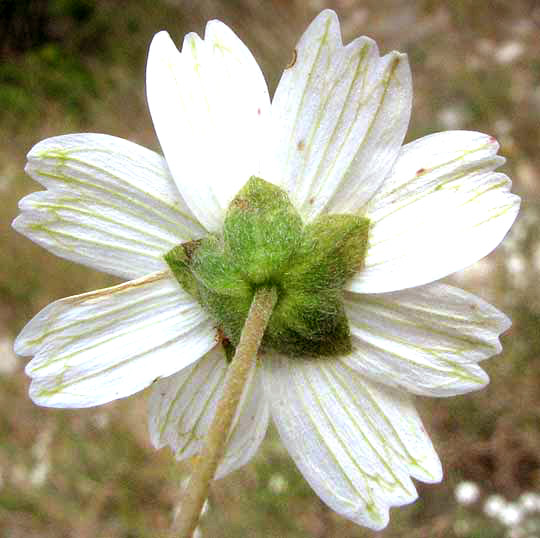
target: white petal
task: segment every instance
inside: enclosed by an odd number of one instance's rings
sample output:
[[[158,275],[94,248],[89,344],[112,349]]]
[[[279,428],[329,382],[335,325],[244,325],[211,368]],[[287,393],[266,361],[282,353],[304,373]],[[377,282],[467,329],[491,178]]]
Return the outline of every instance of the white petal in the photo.
[[[215,328],[203,311],[169,274],[164,272],[155,274],[110,288],[62,299],[50,304],[37,314],[23,329],[15,341],[15,351],[21,355],[34,355],[25,370],[32,379],[29,396],[38,404],[53,407],[87,407],[97,405],[130,395],[145,388],[158,378],[168,376],[193,363],[215,345]]]
[[[217,404],[222,394],[227,370],[227,362],[221,349],[215,348],[194,364],[169,378],[158,380],[153,386],[150,401],[149,423],[151,440],[155,448],[170,446],[179,461],[198,453],[215,414]],[[246,384],[246,388],[231,428],[229,439],[223,459],[218,468],[215,478],[220,478],[248,462],[256,452],[266,433],[269,416],[269,408],[263,393],[260,369],[254,367]]]
[[[491,252],[502,240],[515,219],[519,209],[520,198],[510,192],[511,182],[505,175],[493,172],[505,159],[496,155],[499,146],[493,138],[476,132],[450,131],[427,136],[404,146],[392,171],[381,189],[368,204],[366,214],[372,221],[365,267],[350,283],[349,289],[359,293],[371,293],[393,291],[432,282],[473,263]]]
[[[306,360],[272,357],[265,361],[265,384],[271,403],[271,413],[283,442],[305,478],[324,502],[340,514],[360,524],[379,531],[388,523],[388,507],[411,503],[417,495],[409,475],[431,482],[440,480],[442,475],[440,463],[409,398],[405,393],[368,381],[338,359]]]
[[[294,57],[295,63],[284,71],[273,100],[272,109],[272,143],[262,177],[283,186],[287,190],[304,217],[309,220],[323,212],[343,213],[357,211],[367,202],[379,187],[396,159],[408,125],[412,96],[411,76],[406,56],[395,51],[381,58],[376,45],[370,38],[360,37],[345,47],[342,44],[338,19],[334,11],[326,10],[321,13],[308,28],[298,43]]]
[[[345,300],[345,308],[349,320],[354,351],[343,360],[353,368],[377,381],[421,395],[440,396],[450,396],[480,389],[488,383],[488,376],[476,363],[501,352],[501,347],[498,336],[510,327],[510,321],[503,313],[479,298],[458,288],[438,283],[402,291],[384,294],[364,295],[348,294]]]
[[[32,148],[28,155],[27,173],[49,190],[34,193],[22,199],[19,205],[22,213],[13,222],[15,229],[57,255],[121,277],[134,278],[166,268],[163,254],[179,243],[203,236],[205,231],[189,210],[178,192],[163,158],[152,151],[122,139],[101,134],[75,134],[46,139]]]
[[[268,91],[263,75],[249,50],[226,25],[218,21],[212,21],[207,24],[204,41],[193,33],[186,35],[181,54],[165,31],[154,36],[149,52],[147,70],[147,99],[157,135],[170,168],[182,195],[201,222],[211,231],[220,230],[225,210],[231,200],[252,175],[258,175],[260,154],[264,146],[263,138],[267,135],[264,125],[270,106]]]

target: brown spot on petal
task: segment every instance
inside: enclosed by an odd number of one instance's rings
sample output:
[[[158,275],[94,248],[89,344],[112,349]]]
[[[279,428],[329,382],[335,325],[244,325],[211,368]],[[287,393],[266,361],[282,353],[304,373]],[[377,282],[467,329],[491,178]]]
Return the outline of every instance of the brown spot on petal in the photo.
[[[416,173],[417,176],[423,174],[426,170],[425,168],[421,168],[417,170]]]
[[[303,151],[305,147],[305,143],[304,140],[300,140],[297,144],[297,147],[298,151]]]
[[[294,48],[292,57],[285,69],[289,69],[293,67],[295,65],[297,58],[297,50],[295,49]]]
[[[62,299],[62,303],[67,303],[75,305],[79,305],[89,301],[98,301],[102,299],[106,299],[117,293],[136,288],[155,282],[168,277],[169,273],[168,271],[163,271],[155,273],[111,287],[85,293],[80,295],[72,296]]]

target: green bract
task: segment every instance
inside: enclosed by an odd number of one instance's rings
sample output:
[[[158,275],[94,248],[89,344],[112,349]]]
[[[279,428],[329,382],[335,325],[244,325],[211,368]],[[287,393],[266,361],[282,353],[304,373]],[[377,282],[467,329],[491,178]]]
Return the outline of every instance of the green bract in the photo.
[[[237,345],[255,290],[261,287],[275,287],[278,292],[278,299],[263,340],[262,350],[269,350],[297,357],[333,356],[351,351],[349,327],[343,306],[342,294],[345,283],[356,272],[361,269],[365,255],[369,228],[369,219],[349,214],[323,215],[305,226],[283,189],[253,176],[230,203],[224,222],[223,234],[210,236],[177,246],[165,255],[165,259],[182,287],[196,298],[216,321],[224,336],[233,346]]]

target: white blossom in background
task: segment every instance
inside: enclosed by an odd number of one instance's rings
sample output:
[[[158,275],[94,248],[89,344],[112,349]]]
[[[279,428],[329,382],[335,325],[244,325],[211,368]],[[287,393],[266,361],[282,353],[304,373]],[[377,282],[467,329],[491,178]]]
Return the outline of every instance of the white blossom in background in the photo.
[[[412,86],[407,57],[395,51],[381,57],[374,41],[363,36],[343,47],[336,13],[323,11],[300,38],[290,67],[285,70],[271,103],[263,75],[249,50],[224,23],[209,21],[204,38],[188,34],[180,53],[166,32],[157,33],[150,47],[147,71],[147,92],[150,112],[165,157],[130,142],[107,135],[79,134],[51,138],[38,143],[28,154],[27,172],[47,189],[24,197],[13,227],[53,253],[129,280],[119,286],[58,300],[42,310],[24,328],[14,344],[18,355],[34,356],[25,370],[32,379],[30,395],[37,404],[55,407],[90,407],[125,397],[151,386],[150,439],[157,448],[170,445],[179,460],[198,453],[222,391],[227,362],[217,340],[216,324],[172,276],[162,256],[173,247],[220,230],[228,204],[253,174],[284,189],[305,222],[328,213],[356,213],[371,220],[364,268],[351,279],[343,297],[354,349],[346,356],[312,360],[295,360],[268,352],[251,372],[217,476],[222,477],[251,460],[265,435],[270,417],[298,468],[323,501],[343,516],[373,529],[382,529],[388,522],[389,508],[413,502],[418,495],[411,478],[436,483],[443,477],[440,461],[413,405],[412,395],[447,397],[484,388],[489,378],[478,363],[502,351],[497,337],[511,325],[506,316],[480,298],[438,280],[483,258],[499,244],[517,216],[520,199],[510,192],[510,179],[495,170],[504,162],[494,138],[477,132],[454,131],[432,134],[402,146],[411,112]]]
[[[97,413],[91,417],[94,424],[99,430],[103,430],[107,428],[110,422],[110,417],[108,413],[106,412],[99,412],[101,413]]]
[[[437,119],[442,126],[447,129],[458,129],[463,127],[467,120],[467,114],[464,108],[461,106],[453,105],[455,106],[448,106],[440,110],[437,115]]]
[[[473,482],[469,481],[463,481],[457,485],[454,491],[455,498],[459,504],[466,505],[474,504],[479,498],[480,494],[480,490],[477,484]]]
[[[13,340],[9,337],[5,335],[0,335],[0,375],[7,375],[13,373],[16,369],[18,364],[18,360],[13,350]]]
[[[50,447],[53,437],[53,431],[49,426],[39,432],[36,437],[36,441],[33,445],[31,451],[34,458],[39,461],[42,461],[49,458],[50,452]]]
[[[517,525],[522,522],[523,518],[523,511],[519,504],[515,503],[508,503],[498,512],[498,518],[500,522],[504,525],[508,527],[513,527]]]
[[[504,42],[501,46],[496,49],[495,54],[495,58],[498,63],[503,64],[509,64],[513,63],[524,53],[525,49],[524,44],[518,41],[513,40]]]
[[[281,494],[285,492],[288,488],[288,483],[285,477],[281,474],[276,473],[271,476],[268,482],[268,487],[272,493],[277,494]]]
[[[518,251],[516,251],[505,257],[504,262],[507,271],[511,279],[513,286],[518,289],[526,289],[529,283],[528,274],[528,266],[526,257]]]
[[[507,117],[502,117],[497,119],[494,123],[494,129],[498,136],[505,136],[509,135],[512,130],[513,124]]]
[[[50,464],[48,460],[41,460],[33,467],[29,473],[29,478],[30,484],[34,487],[38,488],[42,487],[45,483],[49,474],[50,470]]]
[[[502,496],[497,494],[493,494],[488,497],[485,501],[483,510],[485,514],[489,517],[494,518],[498,518],[500,514],[506,506],[507,504],[506,500]]]
[[[540,512],[540,494],[533,492],[524,492],[519,498],[519,503],[523,510],[527,512]]]

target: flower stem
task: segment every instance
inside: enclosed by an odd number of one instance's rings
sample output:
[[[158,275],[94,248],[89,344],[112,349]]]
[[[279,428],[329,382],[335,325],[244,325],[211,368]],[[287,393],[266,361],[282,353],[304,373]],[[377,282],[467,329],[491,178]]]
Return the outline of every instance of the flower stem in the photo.
[[[218,404],[215,416],[210,427],[186,491],[179,515],[173,530],[174,534],[180,538],[191,538],[198,522],[203,505],[208,495],[209,487],[226,447],[227,437],[248,377],[255,360],[267,325],[277,300],[277,293],[275,288],[260,288],[255,292],[234,357],[228,368],[223,395]]]

